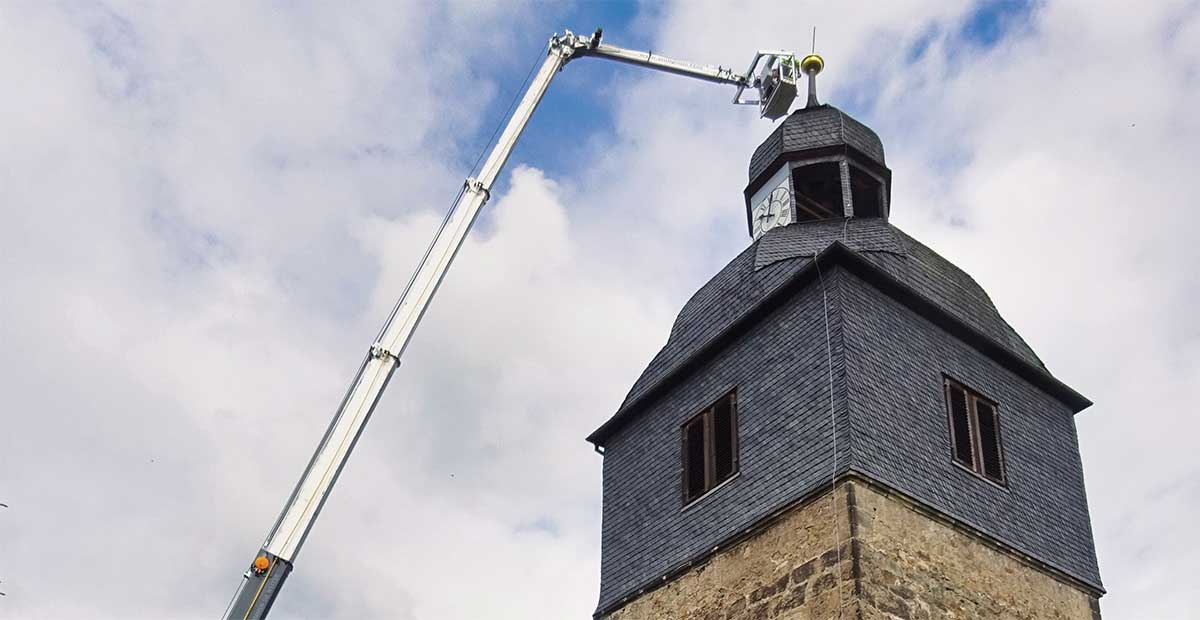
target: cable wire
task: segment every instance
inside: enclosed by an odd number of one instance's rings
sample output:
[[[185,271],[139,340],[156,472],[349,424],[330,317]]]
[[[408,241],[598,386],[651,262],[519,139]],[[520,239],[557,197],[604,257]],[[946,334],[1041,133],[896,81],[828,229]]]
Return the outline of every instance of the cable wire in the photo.
[[[520,87],[516,90],[505,113],[500,118],[492,134],[482,148],[477,158],[470,168],[471,173],[473,174],[485,155],[489,150],[507,120],[510,116],[518,101],[522,93],[524,93],[541,60],[541,53],[534,60],[527,74]]]
[[[399,309],[403,300],[407,295],[419,272],[419,267],[425,263],[460,202],[466,191],[466,183],[461,188],[445,214],[437,230],[421,259],[417,264],[418,268],[414,270],[402,293],[397,299],[392,309],[374,340],[378,343],[386,332]]]
[[[516,90],[505,112],[498,121],[489,139],[482,147],[476,159],[470,167],[468,174],[473,175],[486,154],[489,152],[505,123],[509,118],[521,95],[525,90],[539,64],[541,57],[540,53],[535,58],[520,87]],[[460,189],[443,218],[433,238],[418,264],[424,264],[453,214],[456,210],[466,190],[465,183]],[[402,294],[397,300],[375,339],[380,340],[393,320],[418,273],[419,269],[414,271]]]
[[[843,584],[841,567],[842,559],[840,547],[840,527],[836,500],[837,464],[838,458],[837,441],[836,409],[834,392],[835,386],[833,371],[833,361],[829,319],[829,304],[825,283],[819,262],[819,256],[815,255],[813,259],[818,273],[821,289],[824,312],[824,324],[827,355],[828,376],[830,400],[830,415],[832,454],[830,500],[833,523],[833,538],[837,561],[836,565],[838,601],[838,618],[843,618]]]

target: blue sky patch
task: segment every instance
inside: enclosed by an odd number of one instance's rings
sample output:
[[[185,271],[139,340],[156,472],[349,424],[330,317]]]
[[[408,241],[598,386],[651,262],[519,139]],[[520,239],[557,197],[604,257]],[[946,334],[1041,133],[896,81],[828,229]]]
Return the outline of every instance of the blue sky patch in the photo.
[[[569,70],[561,72],[544,98],[525,133],[515,148],[509,165],[527,163],[545,171],[551,178],[564,176],[576,163],[564,151],[587,143],[599,132],[609,133],[613,124],[612,97],[605,95],[613,86],[633,79],[637,69],[613,63],[583,59],[572,62]],[[579,3],[564,13],[551,11],[527,28],[528,39],[514,61],[503,64],[498,73],[487,76],[497,87],[498,93],[482,112],[484,119],[477,134],[465,144],[462,156],[464,170],[482,150],[490,147],[489,138],[500,123],[505,122],[510,104],[523,93],[525,81],[543,60],[549,36],[566,28],[578,33],[590,33],[597,27],[604,27],[606,39],[624,47],[645,48],[651,45],[643,30],[632,26],[639,13],[637,4],[629,2]],[[507,190],[508,176],[502,175],[494,191],[502,194]]]
[[[1034,8],[1035,4],[1033,0],[985,0],[977,4],[975,10],[968,15],[961,28],[959,34],[963,41],[973,46],[986,48],[994,46],[1016,26],[1027,21]]]

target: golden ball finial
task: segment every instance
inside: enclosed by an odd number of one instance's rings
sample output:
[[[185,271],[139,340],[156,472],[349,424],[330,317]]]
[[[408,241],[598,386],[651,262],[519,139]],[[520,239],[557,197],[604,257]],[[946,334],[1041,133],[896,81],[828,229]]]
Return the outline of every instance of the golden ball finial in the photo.
[[[806,56],[801,61],[800,65],[802,70],[805,74],[812,75],[818,74],[823,70],[824,64],[823,58],[821,56],[814,53]]]

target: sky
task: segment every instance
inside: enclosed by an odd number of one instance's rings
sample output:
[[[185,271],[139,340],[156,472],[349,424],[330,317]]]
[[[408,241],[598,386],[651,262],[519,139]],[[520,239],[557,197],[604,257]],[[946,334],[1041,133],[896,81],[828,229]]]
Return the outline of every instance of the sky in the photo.
[[[1200,587],[1191,576],[1200,545],[1193,531],[1200,504],[1194,390],[1199,387],[1200,213],[1194,206],[1200,143],[1200,2],[1149,3],[916,1],[869,4],[792,2],[593,4],[456,1],[167,3],[17,2],[0,6],[0,335],[0,504],[0,618],[211,618],[219,616],[295,483],[366,350],[448,206],[551,33],[604,26],[606,41],[741,69],[757,48],[809,49],[812,26],[826,63],[820,96],[872,126],[882,137],[893,174],[892,222],[970,272],[1056,375],[1097,403],[1076,417],[1109,618],[1167,619],[1200,617]],[[742,195],[750,152],[774,127],[748,107],[729,106],[730,89],[591,60],[572,62],[552,87],[430,310],[297,561],[272,618],[579,618],[591,616],[599,593],[600,458],[582,438],[613,413],[689,296],[748,244]]]

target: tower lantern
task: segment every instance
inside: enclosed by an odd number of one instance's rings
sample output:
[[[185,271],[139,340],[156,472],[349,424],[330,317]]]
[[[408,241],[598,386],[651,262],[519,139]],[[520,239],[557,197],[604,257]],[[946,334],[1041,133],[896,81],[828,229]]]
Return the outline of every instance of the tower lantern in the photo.
[[[839,109],[816,101],[815,79],[825,62],[813,54],[799,62],[810,86],[808,104],[789,115],[752,154],[744,197],[751,243],[692,297],[680,312],[665,344],[640,376],[614,415],[587,438],[604,454],[601,588],[596,617],[626,620],[657,618],[789,619],[828,618],[987,618],[1096,620],[1103,589],[1096,561],[1074,419],[1091,402],[1054,377],[970,275],[889,222],[891,175],[878,134]]]
[[[877,134],[869,128],[833,106],[820,104],[816,97],[816,76],[825,65],[820,56],[813,54],[801,60],[801,67],[809,77],[809,95],[807,105],[789,115],[752,155],[749,170],[749,183],[744,191],[750,235],[755,239],[773,228],[797,222],[850,218],[887,218],[890,199],[891,171],[885,166],[883,146]]]

